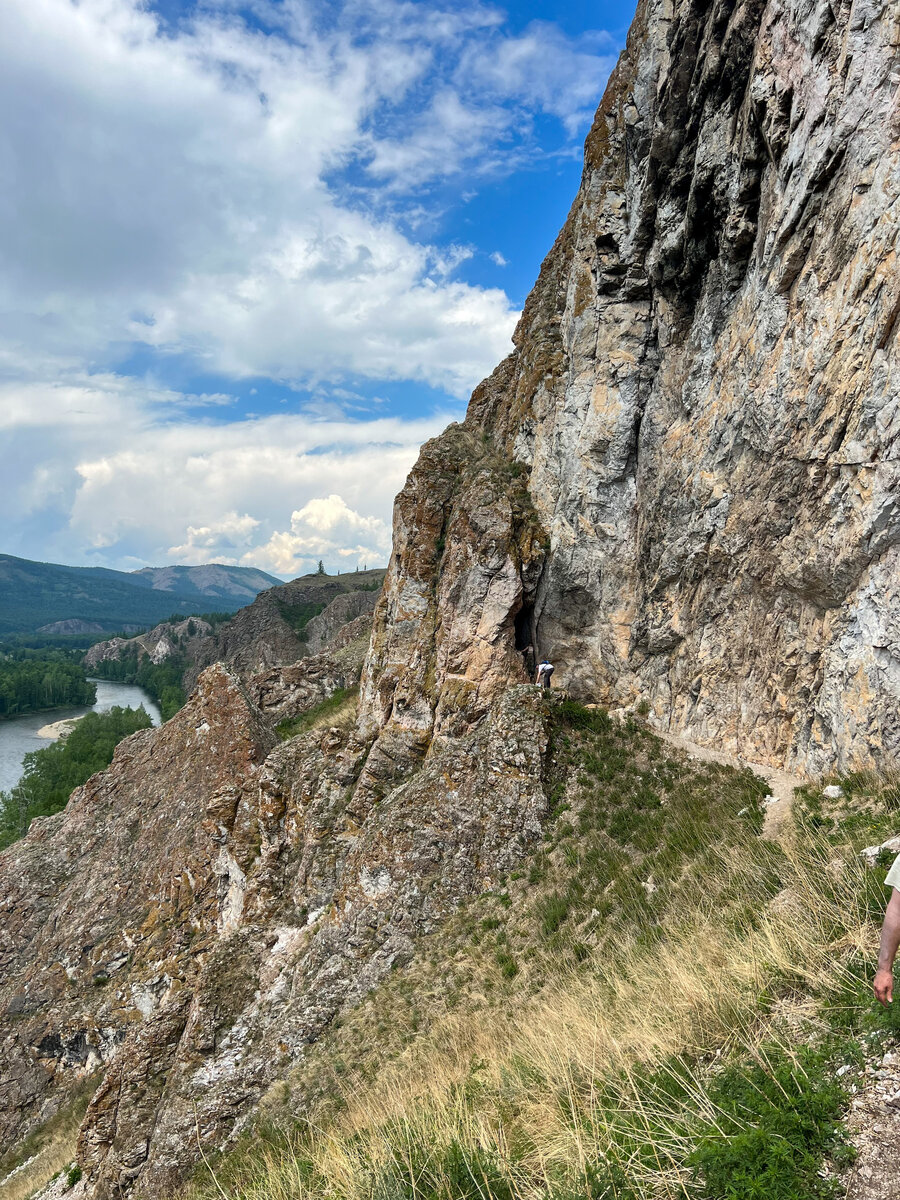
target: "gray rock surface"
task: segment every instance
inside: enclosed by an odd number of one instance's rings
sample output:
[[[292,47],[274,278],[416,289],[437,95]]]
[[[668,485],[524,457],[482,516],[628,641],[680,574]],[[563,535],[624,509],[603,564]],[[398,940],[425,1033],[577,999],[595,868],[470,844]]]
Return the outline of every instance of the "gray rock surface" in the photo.
[[[162,728],[135,735],[120,744],[112,766],[76,792],[64,814],[34,822],[28,835],[0,856],[0,1140],[7,1145],[60,1106],[89,1073],[99,1081],[82,1128],[77,1156],[85,1174],[80,1194],[97,1197],[160,1196],[178,1182],[197,1159],[196,1130],[208,1149],[222,1147],[241,1128],[267,1086],[297,1060],[336,1016],[410,955],[415,938],[432,931],[466,897],[493,886],[539,836],[547,805],[541,781],[547,740],[545,703],[532,687],[511,691],[475,733],[437,745],[418,774],[398,780],[394,764],[349,729],[322,729],[276,744],[263,704],[276,685],[271,672],[245,689],[221,664],[206,671],[188,705]],[[295,709],[299,705],[296,672],[315,673],[315,659],[286,671]]]
[[[897,8],[887,0],[717,0],[708,4],[642,0],[624,53],[610,81],[586,144],[582,187],[528,302],[515,336],[516,351],[474,393],[465,422],[426,447],[396,505],[394,553],[365,676],[364,711],[368,727],[421,743],[450,723],[473,719],[520,669],[515,643],[528,627],[573,695],[618,706],[645,699],[656,726],[801,772],[877,761],[900,750],[900,647],[898,474],[900,275],[896,267],[900,188]],[[521,504],[492,489],[478,460],[490,452],[511,469],[520,464],[543,544],[521,546]]]
[[[377,604],[356,729],[319,729],[277,744],[272,725],[314,703],[344,677],[343,650],[310,659],[284,611],[331,601],[359,578],[296,582],[265,593],[197,653],[195,672],[214,659],[187,706],[160,730],[141,732],[121,744],[111,768],[79,789],[64,814],[34,823],[27,837],[0,856],[0,1137],[11,1140],[54,1111],[88,1071],[102,1074],[80,1134],[84,1196],[162,1197],[195,1161],[198,1136],[209,1149],[227,1145],[272,1080],[465,897],[492,886],[541,833],[547,701],[523,682],[532,652],[552,656],[560,683],[579,698],[625,708],[646,700],[650,720],[680,738],[795,771],[880,761],[900,740],[897,475],[900,173],[900,22],[888,0],[643,0],[587,141],[582,187],[522,315],[514,354],[474,393],[465,423],[426,445],[395,506],[392,566]]]
[[[96,643],[87,650],[83,662],[88,671],[105,661],[116,661],[133,656],[139,659],[148,658],[157,666],[177,653],[182,642],[187,639],[203,638],[211,634],[212,626],[207,622],[197,617],[191,617],[177,622],[163,622],[148,631],[129,638],[116,637]]]
[[[356,590],[336,596],[320,614],[310,620],[305,630],[307,637],[306,647],[309,654],[314,655],[320,654],[337,641],[343,641],[343,645],[354,636],[355,630],[345,634],[346,627],[362,618],[371,618],[378,596],[379,588],[367,591]],[[361,622],[356,628],[362,628]]]
[[[384,570],[374,570],[337,576],[308,575],[263,592],[249,605],[209,636],[189,643],[186,649],[191,665],[185,673],[185,689],[190,691],[203,669],[215,662],[223,662],[245,678],[270,668],[295,662],[306,655],[320,652],[346,623],[374,608]],[[326,616],[332,603],[340,597],[341,603],[331,616]],[[353,601],[346,599],[348,595],[357,596]],[[307,627],[299,629],[302,619]]]

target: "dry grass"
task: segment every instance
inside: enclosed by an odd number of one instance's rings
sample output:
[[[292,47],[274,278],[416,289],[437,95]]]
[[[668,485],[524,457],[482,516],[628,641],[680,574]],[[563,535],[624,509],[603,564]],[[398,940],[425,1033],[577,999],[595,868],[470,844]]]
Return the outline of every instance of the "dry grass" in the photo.
[[[358,709],[358,688],[339,689],[331,696],[296,717],[281,722],[276,729],[283,741],[300,734],[332,727],[347,729],[355,725]]]
[[[96,1084],[96,1079],[89,1079],[69,1104],[41,1128],[33,1133],[21,1146],[14,1161],[10,1155],[0,1159],[0,1200],[26,1200],[74,1162],[79,1128],[90,1097]]]
[[[701,1194],[685,1163],[697,1123],[715,1126],[718,1114],[709,1087],[718,1057],[733,1051],[756,1057],[775,1041],[787,1055],[794,1035],[778,1006],[772,1012],[763,1001],[774,986],[801,997],[806,1037],[815,1035],[814,999],[846,992],[853,954],[870,957],[877,934],[866,905],[870,879],[854,854],[839,855],[824,837],[805,834],[786,853],[778,899],[749,926],[734,926],[727,911],[712,912],[701,902],[673,917],[665,938],[649,948],[633,940],[607,944],[589,972],[565,979],[523,1007],[446,1016],[380,1072],[376,1080],[344,1078],[342,1110],[279,1144],[277,1137],[219,1179],[229,1198],[287,1200],[327,1196],[350,1200],[387,1196],[460,1196],[446,1160],[447,1148],[458,1147],[471,1177],[474,1162],[504,1165],[499,1181],[486,1167],[472,1194],[477,1197],[576,1195],[599,1165],[621,1181],[622,1190],[595,1194],[668,1198]],[[752,885],[753,870],[769,868],[764,857],[759,864],[733,860],[711,890],[717,893]],[[677,1096],[667,1096],[664,1084],[646,1082],[668,1072],[678,1076]],[[385,1186],[398,1175],[414,1182],[410,1192]],[[207,1182],[194,1193],[210,1194]]]
[[[312,731],[334,727],[345,729],[355,726],[359,706],[358,695],[354,694],[328,713],[323,714],[314,719],[307,727],[307,731]]]
[[[860,965],[873,958],[880,893],[851,846],[836,846],[834,821],[803,821],[784,849],[758,839],[760,780],[716,766],[688,764],[639,727],[621,728],[572,705],[555,733],[550,784],[557,812],[531,862],[446,925],[435,946],[422,947],[416,961],[351,1012],[290,1082],[274,1094],[256,1138],[190,1187],[192,1200],[392,1200],[657,1200],[704,1195],[690,1152],[724,1121],[716,1086],[725,1059],[756,1065],[775,1079],[774,1059],[805,1077],[804,1043],[835,1037],[828,1006],[861,1012]],[[856,826],[860,846],[893,806],[884,780],[860,780],[874,800]]]

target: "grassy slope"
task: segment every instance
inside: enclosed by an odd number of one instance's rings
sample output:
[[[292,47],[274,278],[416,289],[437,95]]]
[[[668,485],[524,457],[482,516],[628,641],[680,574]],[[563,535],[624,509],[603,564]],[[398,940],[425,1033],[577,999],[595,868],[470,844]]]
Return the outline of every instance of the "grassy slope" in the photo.
[[[184,1200],[511,1200],[528,1197],[640,1200],[655,1197],[705,1197],[709,1200],[800,1200],[844,1194],[834,1180],[851,1156],[841,1123],[866,1054],[893,1042],[895,1018],[872,1005],[868,984],[885,893],[880,874],[863,869],[857,850],[897,831],[900,791],[892,783],[865,776],[846,781],[847,800],[828,808],[813,788],[799,798],[799,823],[785,847],[760,840],[762,783],[749,773],[689,762],[636,723],[615,725],[601,713],[565,703],[556,708],[549,780],[554,809],[542,846],[515,872],[458,914],[414,958],[333,1027],[302,1066],[269,1093],[252,1134],[223,1158],[199,1170]]]
[[[897,790],[875,779],[853,779],[843,813],[823,813],[814,788],[802,799],[802,820],[785,848],[759,839],[762,783],[750,774],[686,761],[636,723],[618,727],[601,714],[565,704],[556,711],[551,787],[556,806],[543,844],[522,868],[471,905],[314,1048],[307,1063],[271,1092],[251,1140],[195,1178],[189,1199],[284,1200],[305,1197],[511,1200],[515,1197],[631,1198],[704,1196],[711,1200],[801,1200],[838,1194],[835,1177],[852,1157],[841,1122],[865,1053],[893,1036],[893,1018],[874,1008],[867,982],[885,895],[880,875],[863,869],[856,850],[896,829]]]

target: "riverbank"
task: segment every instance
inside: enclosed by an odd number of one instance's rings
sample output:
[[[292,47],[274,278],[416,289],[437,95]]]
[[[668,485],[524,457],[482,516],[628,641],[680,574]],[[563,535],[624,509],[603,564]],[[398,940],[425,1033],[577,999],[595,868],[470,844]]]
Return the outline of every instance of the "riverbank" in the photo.
[[[0,722],[0,791],[9,791],[21,778],[24,754],[44,748],[59,735],[48,735],[45,731],[48,726],[55,728],[61,724],[76,721],[90,712],[106,712],[115,706],[135,708],[143,706],[155,726],[161,722],[161,715],[158,707],[147,693],[135,685],[109,681],[92,679],[98,689],[94,706],[70,706],[40,713],[19,714]]]
[[[43,726],[37,730],[37,737],[49,740],[56,740],[66,737],[72,730],[77,722],[81,718],[67,718]]]

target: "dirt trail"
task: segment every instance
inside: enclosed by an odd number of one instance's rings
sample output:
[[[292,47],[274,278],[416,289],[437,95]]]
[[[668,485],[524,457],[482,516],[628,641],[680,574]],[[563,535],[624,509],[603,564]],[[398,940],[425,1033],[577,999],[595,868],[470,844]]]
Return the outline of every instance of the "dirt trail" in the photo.
[[[681,736],[649,726],[653,732],[663,740],[701,761],[720,763],[740,769],[747,768],[767,781],[772,799],[766,806],[762,835],[771,840],[781,840],[790,828],[790,817],[794,790],[804,784],[806,780],[782,770],[750,761],[738,755],[696,744]]]
[[[850,1140],[859,1156],[843,1178],[845,1200],[900,1200],[900,1175],[897,1170],[900,1159],[900,1047],[891,1042],[868,1059],[863,1080],[854,1090],[847,1119]],[[787,772],[748,761],[739,756],[696,744],[676,734],[654,729],[657,736],[699,760],[751,769],[768,783],[774,802],[767,804],[762,834],[771,840],[782,841],[790,836],[790,817],[794,790],[807,781]]]

